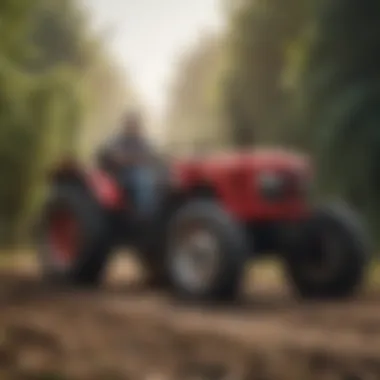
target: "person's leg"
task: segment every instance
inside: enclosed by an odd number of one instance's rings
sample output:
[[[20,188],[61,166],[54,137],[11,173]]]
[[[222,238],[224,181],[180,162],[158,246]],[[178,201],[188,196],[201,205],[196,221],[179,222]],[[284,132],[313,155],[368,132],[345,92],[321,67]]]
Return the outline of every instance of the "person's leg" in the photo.
[[[155,211],[157,205],[156,202],[156,194],[157,196],[155,175],[154,171],[149,168],[141,167],[143,168],[136,168],[132,171],[131,176],[132,174],[131,182],[133,187],[134,197],[136,203],[136,207],[139,215],[142,219],[146,219],[152,216]]]
[[[134,194],[133,194],[135,191],[133,183],[133,174],[131,169],[129,168],[125,168],[127,169],[122,170],[119,174],[118,180],[123,189],[124,192],[127,199],[132,199],[133,204],[134,202]]]

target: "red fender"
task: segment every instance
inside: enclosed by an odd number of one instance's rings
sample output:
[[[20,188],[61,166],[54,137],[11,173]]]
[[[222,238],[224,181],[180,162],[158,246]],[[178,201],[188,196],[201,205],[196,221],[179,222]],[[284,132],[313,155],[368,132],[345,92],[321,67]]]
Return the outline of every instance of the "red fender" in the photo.
[[[49,176],[52,181],[71,181],[85,184],[86,186],[92,193],[100,204],[107,209],[119,209],[125,207],[124,193],[115,179],[105,172],[98,169],[84,169],[76,163],[70,162],[65,162],[61,165],[52,171]]]
[[[102,206],[108,209],[119,209],[125,207],[125,201],[123,192],[116,180],[106,173],[98,170],[86,172],[86,181],[89,187],[92,191],[96,198]]]

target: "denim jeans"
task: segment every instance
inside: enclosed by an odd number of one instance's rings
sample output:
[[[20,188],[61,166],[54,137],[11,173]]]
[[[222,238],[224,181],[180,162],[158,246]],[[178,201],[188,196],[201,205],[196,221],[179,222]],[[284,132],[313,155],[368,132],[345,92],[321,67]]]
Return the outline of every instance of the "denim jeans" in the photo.
[[[129,168],[123,173],[123,184],[132,191],[132,197],[140,217],[144,219],[152,216],[155,211],[157,204],[157,191],[156,172],[150,168],[142,166],[143,167]]]

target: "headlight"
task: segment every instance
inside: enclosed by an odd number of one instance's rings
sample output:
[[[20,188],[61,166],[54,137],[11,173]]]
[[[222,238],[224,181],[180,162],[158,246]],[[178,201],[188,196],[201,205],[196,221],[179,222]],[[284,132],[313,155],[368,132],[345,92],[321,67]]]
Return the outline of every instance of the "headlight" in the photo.
[[[260,192],[265,198],[273,200],[278,200],[287,198],[308,197],[310,190],[310,179],[302,173],[292,172],[263,172],[258,174],[257,181],[257,185]]]
[[[259,174],[258,179],[259,186],[263,188],[276,188],[282,185],[282,181],[283,183],[282,179],[278,174],[270,172],[264,172]]]
[[[258,175],[258,186],[261,193],[266,197],[270,198],[280,196],[284,188],[284,178],[277,173],[269,172],[263,172]]]

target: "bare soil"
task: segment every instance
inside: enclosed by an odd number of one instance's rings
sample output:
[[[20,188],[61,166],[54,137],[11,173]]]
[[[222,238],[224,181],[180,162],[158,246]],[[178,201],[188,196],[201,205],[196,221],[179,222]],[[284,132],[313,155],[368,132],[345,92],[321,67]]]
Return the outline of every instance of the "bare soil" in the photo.
[[[134,265],[119,264],[111,270],[107,283],[101,289],[81,291],[52,289],[41,283],[34,267],[18,265],[0,270],[0,379],[93,380],[197,380],[308,380],[312,379],[361,380],[380,380],[380,291],[375,288],[366,289],[355,299],[337,303],[300,303],[290,294],[276,274],[271,271],[257,271],[256,276],[249,275],[245,292],[237,304],[226,306],[192,306],[177,303],[168,295],[139,287]]]

